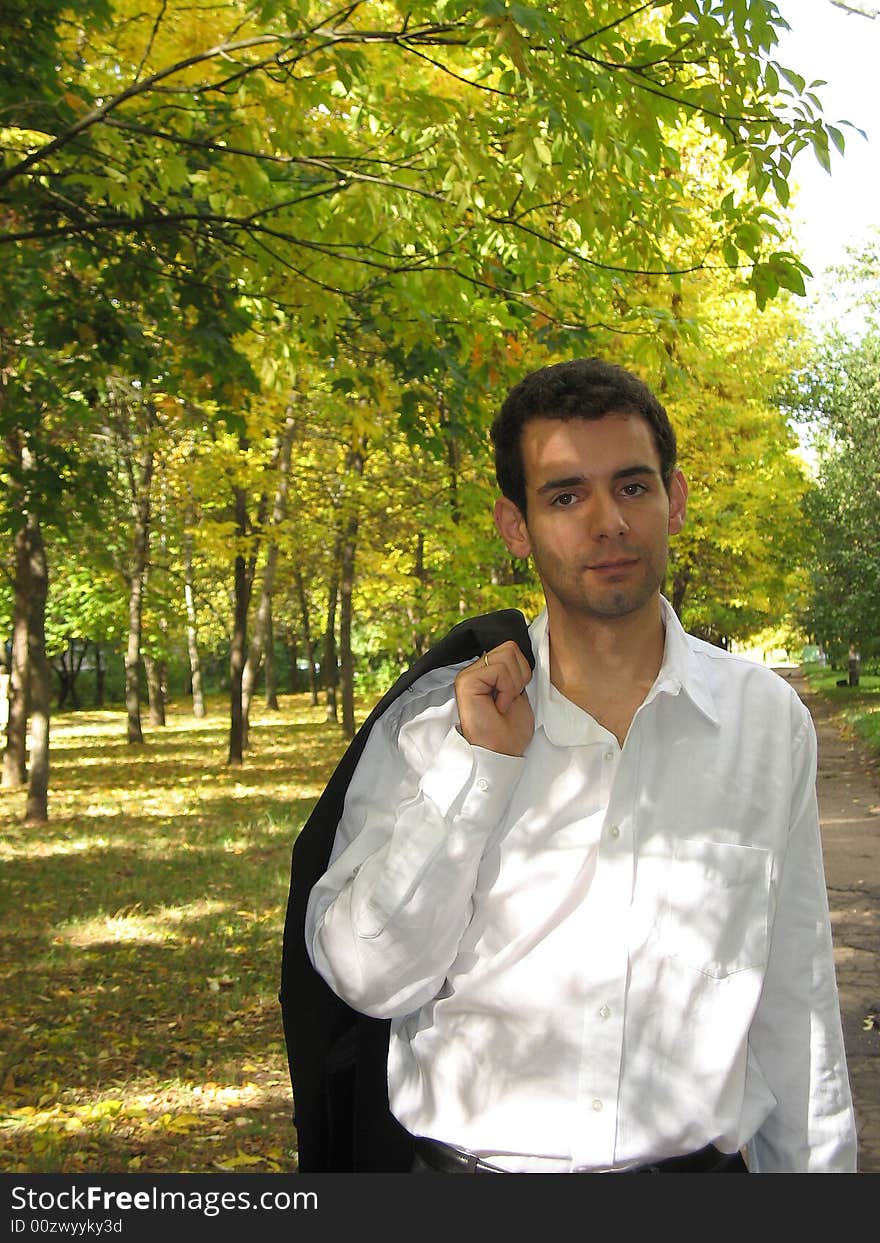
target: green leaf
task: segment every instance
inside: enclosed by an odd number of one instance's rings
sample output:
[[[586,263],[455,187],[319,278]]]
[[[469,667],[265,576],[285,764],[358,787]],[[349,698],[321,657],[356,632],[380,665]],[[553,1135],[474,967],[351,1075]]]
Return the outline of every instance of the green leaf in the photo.
[[[523,181],[529,190],[534,189],[541,174],[541,163],[533,142],[524,150],[521,163],[521,170]]]
[[[826,172],[831,174],[831,163],[829,146],[827,137],[824,135],[818,135],[814,143],[814,152],[819,163]]]
[[[552,163],[552,154],[550,149],[546,142],[540,137],[536,136],[533,140],[533,146],[539,160],[542,164],[549,165]]]
[[[826,125],[826,130],[839,153],[844,154],[845,148],[845,138],[841,130],[834,126],[830,125]]]
[[[806,83],[804,78],[795,72],[782,66],[777,66],[780,74],[799,94],[803,94],[806,88]]]
[[[775,256],[772,262],[773,273],[780,287],[791,291],[800,296],[805,296],[806,292],[803,273],[795,263]]]

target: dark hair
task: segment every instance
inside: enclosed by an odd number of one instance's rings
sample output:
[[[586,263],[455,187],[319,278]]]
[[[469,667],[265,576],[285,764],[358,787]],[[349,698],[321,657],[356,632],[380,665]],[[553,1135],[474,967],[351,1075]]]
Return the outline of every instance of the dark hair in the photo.
[[[522,432],[526,423],[539,418],[568,420],[576,418],[596,420],[610,414],[638,415],[648,421],[660,459],[662,480],[667,489],[676,463],[676,436],[665,410],[645,383],[619,366],[594,358],[567,361],[545,367],[530,373],[510,391],[493,422],[490,433],[495,452],[496,477],[502,494],[516,504],[522,514],[526,515],[526,498],[522,446]]]

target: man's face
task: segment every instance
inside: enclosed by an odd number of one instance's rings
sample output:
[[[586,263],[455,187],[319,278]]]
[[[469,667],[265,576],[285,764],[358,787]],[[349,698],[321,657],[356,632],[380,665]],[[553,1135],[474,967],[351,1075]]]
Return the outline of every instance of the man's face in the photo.
[[[648,422],[638,415],[611,414],[598,420],[537,419],[527,423],[521,434],[528,519],[505,497],[496,504],[496,525],[510,552],[517,556],[532,556],[551,610],[555,602],[572,614],[609,619],[633,614],[655,599],[664,581],[668,552],[668,536],[682,530],[688,488],[680,471],[674,471],[668,493],[661,478],[659,457]]]

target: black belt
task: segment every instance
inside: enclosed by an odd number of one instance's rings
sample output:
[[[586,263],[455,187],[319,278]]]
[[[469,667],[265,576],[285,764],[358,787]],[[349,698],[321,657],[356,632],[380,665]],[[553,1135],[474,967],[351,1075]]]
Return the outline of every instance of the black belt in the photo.
[[[472,1153],[426,1137],[414,1137],[414,1146],[417,1162],[421,1162],[428,1172],[477,1174],[484,1173],[501,1174],[511,1172],[486,1161]],[[725,1154],[711,1144],[697,1152],[670,1158],[620,1171],[626,1173],[642,1173],[707,1172],[712,1173],[735,1172],[749,1172],[740,1153]]]

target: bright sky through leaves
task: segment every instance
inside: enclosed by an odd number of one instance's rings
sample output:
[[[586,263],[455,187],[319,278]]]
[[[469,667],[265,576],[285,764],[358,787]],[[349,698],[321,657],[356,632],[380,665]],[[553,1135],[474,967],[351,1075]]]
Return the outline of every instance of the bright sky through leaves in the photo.
[[[804,152],[795,163],[795,179],[801,186],[794,203],[797,234],[802,256],[817,277],[828,266],[845,260],[845,247],[862,239],[871,225],[880,226],[880,94],[876,71],[880,61],[880,15],[873,18],[842,10],[828,0],[777,0],[778,8],[792,29],[781,36],[777,59],[795,69],[809,80],[824,79],[828,84],[820,90],[829,122],[846,119],[866,132],[867,141],[850,129],[845,130],[847,146],[842,158],[832,151],[832,177],[821,168],[812,153]],[[857,7],[868,12],[880,11],[880,0],[859,1]]]

